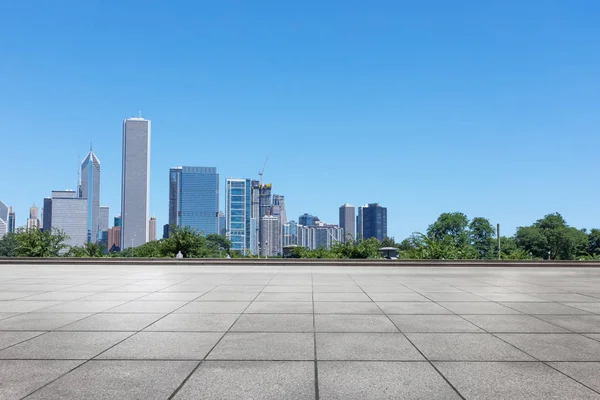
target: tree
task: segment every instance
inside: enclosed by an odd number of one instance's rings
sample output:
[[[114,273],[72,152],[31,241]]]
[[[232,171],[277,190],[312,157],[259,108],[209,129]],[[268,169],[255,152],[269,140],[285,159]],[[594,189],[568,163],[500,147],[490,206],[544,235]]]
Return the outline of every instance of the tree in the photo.
[[[11,232],[4,235],[0,240],[0,257],[13,257],[17,256],[18,248],[18,241],[15,233]]]
[[[488,219],[480,217],[476,217],[469,223],[469,239],[470,243],[478,253],[478,258],[483,259],[489,259],[494,257],[494,243],[495,231]]]
[[[26,257],[57,257],[61,256],[68,246],[63,242],[68,238],[63,232],[58,230],[48,231],[41,231],[37,229],[21,229],[16,233],[16,238],[18,243],[17,252],[17,256]]]
[[[68,252],[67,251],[67,256],[71,257],[86,258],[97,258],[104,257],[105,253],[105,248],[101,245],[97,243],[92,242],[88,242],[81,246],[72,246]]]
[[[395,241],[394,239],[395,238],[385,237],[383,241],[380,243],[381,247],[396,247],[398,246]]]
[[[435,222],[428,227],[427,234],[432,238],[439,241],[444,240],[444,238],[449,237],[453,240],[456,245],[461,246],[465,245],[468,241],[468,234],[466,230],[468,223],[468,219],[465,214],[458,212],[454,212],[452,213],[442,213]]]
[[[592,229],[588,235],[588,243],[586,251],[589,255],[600,255],[600,229]]]

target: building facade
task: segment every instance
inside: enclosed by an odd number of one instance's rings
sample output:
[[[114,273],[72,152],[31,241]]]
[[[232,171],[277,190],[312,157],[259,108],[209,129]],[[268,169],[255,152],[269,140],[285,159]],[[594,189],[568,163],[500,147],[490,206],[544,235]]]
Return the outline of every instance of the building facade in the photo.
[[[382,206],[378,203],[371,203],[364,206],[359,207],[357,219],[357,236],[363,239],[375,238],[382,242],[387,236],[387,208]]]
[[[336,243],[343,241],[344,233],[343,229],[336,225],[329,225],[322,222],[318,224],[309,226],[297,225],[297,245],[313,250],[317,249],[321,247],[328,249]]]
[[[289,246],[298,244],[297,232],[298,228],[298,224],[293,220],[283,225],[283,246]]]
[[[197,167],[185,166],[170,169],[169,184],[169,223],[182,227],[187,226],[197,231],[206,234],[219,234],[219,175],[215,167]]]
[[[121,212],[122,219],[121,232],[121,249],[140,246],[148,241],[149,202],[150,190],[150,153],[151,131],[151,121],[141,118],[125,119],[123,125],[122,158],[122,177]]]
[[[339,225],[344,231],[344,241],[349,240],[355,239],[355,223],[356,219],[354,206],[347,203],[339,207]]]
[[[104,247],[108,249],[108,238],[109,222],[109,218],[110,210],[108,206],[99,206],[98,225],[98,240],[100,244]],[[88,213],[89,216],[89,210]]]
[[[282,230],[280,221],[278,217],[268,215],[261,218],[260,229],[263,235],[263,241],[259,242],[260,248],[260,255],[265,257],[272,256],[278,256],[282,254]]]
[[[52,198],[50,197],[46,197],[48,198],[44,198],[43,205],[43,214],[42,229],[45,231],[51,231],[52,223]]]
[[[121,236],[121,227],[119,226],[113,226],[115,227],[109,229],[108,234],[108,239],[107,248],[109,252],[115,252],[120,250]]]
[[[318,217],[307,213],[305,213],[300,216],[299,215],[298,224],[301,225],[306,226],[310,226],[314,225],[319,221],[320,221]]]
[[[34,203],[30,209],[30,213],[29,217],[27,221],[27,229],[40,229],[40,223],[38,215],[39,215],[39,210],[38,208]]]
[[[15,233],[16,231],[16,216],[12,209],[12,207],[9,208],[8,221],[8,233]]]
[[[0,239],[4,237],[9,231],[9,209],[1,200],[0,202]]]
[[[80,197],[87,200],[88,216],[87,220],[88,228],[87,242],[93,243],[99,242],[100,236],[99,222],[100,198],[100,162],[90,147],[90,151],[83,161],[81,165]]]
[[[251,253],[251,232],[252,228],[251,223],[251,183],[249,179],[226,178],[226,235],[232,244],[231,249],[245,255]]]
[[[156,216],[155,218],[154,216],[150,218],[149,223],[149,241],[154,241],[157,239],[156,236]]]
[[[69,246],[83,246],[87,241],[88,236],[87,211],[87,203],[86,199],[78,197],[76,191],[68,190],[64,191],[52,191],[52,206],[51,210],[52,216],[52,220],[51,231],[60,230],[68,237],[64,242]]]

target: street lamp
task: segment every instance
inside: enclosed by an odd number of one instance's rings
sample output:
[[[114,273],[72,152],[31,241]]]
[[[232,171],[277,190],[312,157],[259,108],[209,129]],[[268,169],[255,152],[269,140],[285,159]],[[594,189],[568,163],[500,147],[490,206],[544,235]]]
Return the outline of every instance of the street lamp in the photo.
[[[267,260],[268,256],[268,250],[269,252],[268,245],[268,241],[265,241],[265,257]]]

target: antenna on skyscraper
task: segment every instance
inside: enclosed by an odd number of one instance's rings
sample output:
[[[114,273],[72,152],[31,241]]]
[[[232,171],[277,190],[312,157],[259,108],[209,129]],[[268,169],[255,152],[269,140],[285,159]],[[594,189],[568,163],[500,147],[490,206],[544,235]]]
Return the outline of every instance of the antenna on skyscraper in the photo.
[[[260,183],[261,188],[263,184],[263,178],[264,170],[265,170],[268,159],[268,157],[267,155],[262,171],[259,171]]]
[[[141,110],[138,110],[138,118],[141,118]]]

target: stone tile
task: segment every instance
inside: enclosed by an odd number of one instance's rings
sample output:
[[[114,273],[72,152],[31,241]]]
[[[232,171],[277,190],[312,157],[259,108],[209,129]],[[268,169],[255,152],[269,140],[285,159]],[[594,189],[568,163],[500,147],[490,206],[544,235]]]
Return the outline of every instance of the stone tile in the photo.
[[[446,292],[441,292],[437,293],[426,293],[427,299],[437,302],[443,301],[458,302],[476,302],[487,301],[484,297],[478,296],[470,293],[462,292],[450,293]]]
[[[20,313],[0,313],[0,320],[2,320],[13,317],[17,315],[20,315]]]
[[[514,302],[543,302],[548,301],[538,297],[532,295],[520,293],[495,293],[493,294],[486,294],[481,296],[486,299],[497,302],[505,302],[509,303]]]
[[[434,364],[458,391],[467,399],[496,400],[535,399],[543,400],[550,399],[598,399],[599,395],[579,384],[542,363],[520,362],[487,362],[483,363],[463,362],[435,362]]]
[[[313,314],[313,302],[258,302],[254,301],[246,310],[245,313],[250,314]]]
[[[313,316],[304,314],[243,314],[233,326],[230,331],[261,332],[313,332]]]
[[[525,315],[466,315],[463,317],[476,325],[489,332],[500,333],[544,333],[567,332],[567,330],[539,319],[533,316]]]
[[[245,293],[223,292],[209,292],[200,297],[195,301],[235,301],[251,301],[255,299],[257,294],[253,293]]]
[[[467,333],[472,332],[483,332],[482,330],[459,316],[453,315],[389,315],[390,318],[402,332],[418,332],[437,333],[463,332]]]
[[[390,320],[385,315],[347,315],[325,314],[315,315],[315,324],[317,332],[398,332],[398,330]]]
[[[43,332],[36,332],[20,331],[18,332],[0,332],[0,350],[14,345],[22,342],[29,339],[43,334]]]
[[[520,312],[497,303],[489,302],[441,302],[440,305],[457,314],[462,314],[466,315],[471,314],[520,314]]]
[[[0,312],[13,313],[17,313],[30,312],[43,309],[61,303],[60,301],[33,301],[14,300],[10,301],[0,301]]]
[[[421,295],[417,293],[403,292],[398,293],[368,293],[369,297],[376,302],[429,302],[430,300]]]
[[[356,285],[343,285],[345,286],[337,285],[314,285],[313,288],[313,292],[316,293],[363,293],[362,289]]]
[[[261,333],[239,332],[228,332],[207,357],[210,360],[314,360],[314,338],[312,333]]]
[[[39,292],[2,292],[0,288],[0,301],[2,301],[20,299],[26,299],[29,297],[40,294]],[[37,299],[40,300],[42,299]]]
[[[127,332],[50,332],[4,350],[0,351],[0,359],[89,359],[97,355],[132,334]]]
[[[447,361],[528,361],[533,359],[531,357],[490,334],[482,333],[405,333],[409,340],[430,360]]]
[[[378,306],[387,314],[451,314],[451,312],[439,305],[433,302],[377,302]]]
[[[371,302],[371,300],[366,294],[362,293],[314,293],[313,298],[315,302],[334,301],[340,302],[341,301],[346,301],[355,302],[360,301]]]
[[[84,361],[63,360],[59,361],[53,360],[0,360],[0,399],[19,399],[24,397],[74,368]]]
[[[401,285],[362,285],[361,283],[361,288],[370,295],[376,293],[416,293],[411,289]]]
[[[319,392],[321,400],[331,400],[335,399],[344,400],[386,399],[412,399],[447,400],[460,398],[454,391],[434,369],[431,365],[425,362],[357,362],[319,361],[318,365],[319,373]]]
[[[207,332],[224,332],[228,330],[238,318],[239,314],[170,314],[145,329],[145,331],[175,331],[184,332],[188,331]]]
[[[146,295],[138,299],[140,301],[193,301],[201,296],[206,292],[157,292]]]
[[[574,332],[581,333],[600,333],[600,315],[540,315],[539,318],[560,326]]]
[[[308,400],[315,399],[314,368],[314,362],[259,361],[204,361],[173,399],[179,400],[194,399],[214,400],[231,399],[257,399],[270,400],[289,399]]]
[[[254,302],[312,302],[312,293],[260,293]]]
[[[509,303],[503,303],[506,305],[523,313],[530,314],[589,314],[588,312],[580,309],[571,307],[558,303],[550,303],[522,302],[524,303],[516,302]]]
[[[10,318],[0,321],[0,330],[21,330],[25,331],[29,330],[36,331],[44,331],[53,330],[89,316],[89,313],[27,313],[25,314],[20,314]]]
[[[600,302],[596,303],[588,302],[585,302],[581,303],[564,303],[565,305],[593,313],[600,314]]]
[[[591,338],[595,340],[600,341],[600,334],[584,334],[584,336]]]
[[[117,399],[123,400],[144,399],[167,399],[176,389],[197,364],[197,362],[185,361],[99,361],[90,361],[35,393],[27,399],[53,400],[72,399],[100,399],[104,400]]]
[[[243,302],[221,301],[216,302],[202,301],[198,301],[189,303],[174,312],[177,313],[197,313],[220,314],[230,313],[241,314],[250,304],[250,302]]]
[[[317,333],[316,337],[317,347],[317,360],[364,360],[397,361],[424,360],[422,356],[403,334],[397,333]]]
[[[114,313],[169,313],[174,311],[188,303],[184,301],[143,301],[138,299],[110,309],[109,312]]]
[[[58,292],[57,291],[53,292],[41,293],[26,297],[20,300],[33,301],[67,301],[80,299],[95,294],[92,292]]]
[[[255,295],[259,293],[263,290],[264,286],[218,286],[211,291],[211,293],[221,292],[232,293],[251,293]]]
[[[87,301],[119,301],[123,302],[138,299],[149,294],[150,293],[128,292],[104,292],[102,293],[98,293],[87,296],[81,299]]]
[[[600,361],[600,343],[589,338],[576,334],[498,334],[497,336],[520,349],[542,361]]]
[[[269,286],[265,286],[262,292],[265,293],[312,293],[312,286],[300,286],[296,285],[294,286],[274,285]]]
[[[202,360],[208,353],[222,336],[223,333],[172,332],[171,332],[141,332],[132,336],[100,355],[98,359],[119,359],[128,360],[142,359],[173,360]]]
[[[600,303],[600,299],[593,297],[580,294],[570,293],[559,293],[555,294],[536,294],[536,296],[547,301],[566,303],[572,302],[575,303],[586,303],[584,302]]]
[[[600,362],[551,362],[550,365],[555,368],[574,379],[580,382],[594,390],[600,392]],[[572,396],[572,398],[576,398],[576,396]]]
[[[122,301],[98,301],[77,300],[73,301],[63,302],[60,304],[39,310],[38,312],[57,313],[94,313],[106,311],[122,304],[126,302]]]
[[[315,313],[320,314],[382,314],[381,310],[376,303],[370,302],[314,302]]]
[[[149,314],[145,313],[137,314],[127,314],[121,313],[117,314],[107,313],[100,313],[88,317],[62,327],[58,330],[65,331],[139,331],[143,329],[164,316],[164,314]]]

